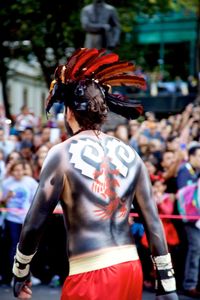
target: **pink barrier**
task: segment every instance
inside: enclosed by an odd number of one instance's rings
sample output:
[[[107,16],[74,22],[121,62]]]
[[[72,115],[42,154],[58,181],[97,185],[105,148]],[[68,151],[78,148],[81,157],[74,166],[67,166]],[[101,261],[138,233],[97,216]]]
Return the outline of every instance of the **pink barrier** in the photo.
[[[196,220],[200,219],[200,215],[198,216],[188,215],[179,215],[163,214],[159,214],[160,218],[163,219],[183,219],[192,220]],[[3,212],[13,212],[19,214],[23,214],[27,212],[26,210],[19,209],[13,208],[7,209],[9,208],[0,208],[0,211]],[[62,209],[55,208],[54,213],[57,214],[63,214]],[[133,217],[138,217],[138,214],[136,213],[130,213],[130,216]]]

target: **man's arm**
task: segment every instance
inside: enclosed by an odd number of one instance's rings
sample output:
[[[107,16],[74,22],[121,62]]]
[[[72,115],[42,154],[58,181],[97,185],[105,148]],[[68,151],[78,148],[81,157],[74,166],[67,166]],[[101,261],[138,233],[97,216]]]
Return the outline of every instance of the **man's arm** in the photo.
[[[117,46],[118,45],[120,40],[121,28],[118,15],[117,11],[113,6],[113,9],[110,17],[109,24],[111,27],[112,37],[112,41],[110,41],[110,46],[114,47],[113,48]]]
[[[153,264],[156,271],[156,291],[158,299],[177,299],[176,290],[176,286],[175,282],[174,273],[172,266],[170,254],[168,253],[168,249],[162,224],[159,217],[157,207],[154,199],[153,199],[151,182],[145,166],[143,162],[141,161],[136,187],[136,191],[135,198],[137,202],[136,204],[138,208],[140,216],[142,217],[152,257]]]
[[[33,257],[37,250],[38,245],[42,235],[45,229],[49,215],[51,215],[59,200],[62,192],[63,186],[63,182],[64,174],[62,164],[61,162],[62,156],[57,150],[58,146],[51,148],[48,154],[41,172],[40,181],[38,188],[35,194],[33,202],[29,211],[26,217],[22,230],[14,261],[13,269],[14,277],[14,295],[19,298],[24,297],[25,292],[25,298],[30,298],[30,290],[28,287],[30,280],[30,264]]]

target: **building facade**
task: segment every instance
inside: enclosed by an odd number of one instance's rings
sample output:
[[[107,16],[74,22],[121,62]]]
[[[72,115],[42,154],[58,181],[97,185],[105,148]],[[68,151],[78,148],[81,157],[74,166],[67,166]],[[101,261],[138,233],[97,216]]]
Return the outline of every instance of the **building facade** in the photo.
[[[20,112],[20,108],[24,105],[27,105],[30,109],[35,115],[40,117],[44,114],[45,100],[48,93],[48,89],[44,80],[40,66],[37,64],[32,65],[22,61],[18,60],[12,60],[9,65],[8,77],[7,88],[8,97],[10,105],[10,111],[12,115],[16,115]],[[0,104],[3,104],[2,85],[0,81]]]

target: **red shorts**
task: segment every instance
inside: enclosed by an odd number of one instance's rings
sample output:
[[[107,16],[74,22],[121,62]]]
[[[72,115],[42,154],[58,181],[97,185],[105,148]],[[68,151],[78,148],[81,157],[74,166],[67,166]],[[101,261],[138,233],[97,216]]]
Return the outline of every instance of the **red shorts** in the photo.
[[[62,291],[61,300],[108,300],[142,300],[142,288],[143,278],[141,264],[140,260],[134,260],[136,261],[131,261],[113,265],[112,266],[97,270],[74,275],[71,275],[66,278]]]

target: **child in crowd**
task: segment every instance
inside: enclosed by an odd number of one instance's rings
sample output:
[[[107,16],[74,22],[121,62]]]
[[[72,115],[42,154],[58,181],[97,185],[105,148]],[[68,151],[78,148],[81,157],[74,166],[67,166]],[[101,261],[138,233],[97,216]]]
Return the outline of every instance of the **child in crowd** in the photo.
[[[174,211],[174,206],[175,196],[174,194],[166,193],[166,185],[163,179],[161,177],[159,178],[155,178],[154,182],[153,183],[153,197],[156,202],[159,213],[159,214],[163,215],[161,219],[164,229],[169,250],[173,258],[175,251],[176,253],[176,248],[179,244],[180,243],[177,231],[170,218],[171,217],[164,218],[164,215],[172,215]],[[148,242],[146,236],[146,234],[144,234],[141,239],[141,243],[144,247],[148,248]],[[152,283],[146,282],[145,283],[148,287],[153,285],[154,283],[153,284],[154,279],[153,272],[151,271],[149,276],[153,276],[153,278],[151,278]],[[176,270],[176,265],[174,261],[174,267]]]
[[[7,250],[6,253],[8,253],[9,257],[8,259],[9,263],[7,267],[7,271],[5,275],[5,282],[8,283],[11,281],[12,275],[11,270],[14,258],[15,251],[19,238],[24,220],[27,212],[30,206],[37,188],[38,184],[32,177],[28,176],[24,176],[24,162],[19,160],[13,162],[10,168],[9,176],[2,181],[2,196],[0,202],[3,205],[8,209],[5,218],[5,234],[6,240],[5,246]]]

